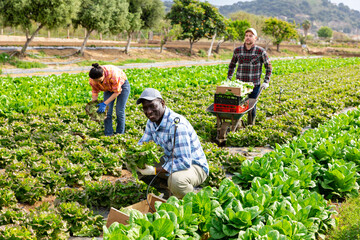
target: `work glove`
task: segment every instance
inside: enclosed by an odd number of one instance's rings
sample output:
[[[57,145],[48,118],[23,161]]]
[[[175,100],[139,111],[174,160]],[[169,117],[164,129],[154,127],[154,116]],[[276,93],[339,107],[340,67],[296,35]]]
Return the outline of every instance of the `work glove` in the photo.
[[[265,82],[260,86],[264,89],[265,89],[269,87],[269,83],[265,83]]]
[[[103,101],[101,104],[100,102],[97,106],[99,107],[97,111],[97,113],[104,113],[106,109],[106,105],[107,106]]]
[[[156,175],[156,168],[152,166],[146,165],[145,163],[145,169],[143,169],[137,168],[138,173],[139,172],[143,175]]]

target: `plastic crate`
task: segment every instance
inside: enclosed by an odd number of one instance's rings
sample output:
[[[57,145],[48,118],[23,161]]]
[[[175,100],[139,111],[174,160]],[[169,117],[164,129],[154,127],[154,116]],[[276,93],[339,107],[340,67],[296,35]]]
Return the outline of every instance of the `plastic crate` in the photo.
[[[225,112],[240,113],[245,111],[249,108],[248,104],[242,105],[236,105],[220,104],[214,103],[214,111],[219,112]]]
[[[214,103],[219,104],[236,105],[240,105],[243,99],[243,97],[238,96],[234,95],[222,94],[215,94],[214,99]]]

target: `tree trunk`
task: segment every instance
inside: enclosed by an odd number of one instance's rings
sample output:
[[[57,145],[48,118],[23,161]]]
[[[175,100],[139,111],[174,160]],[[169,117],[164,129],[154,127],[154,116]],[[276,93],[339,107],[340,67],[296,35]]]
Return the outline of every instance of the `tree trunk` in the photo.
[[[215,33],[212,38],[212,41],[210,47],[208,51],[208,59],[211,55],[213,46],[216,36],[216,33]]]
[[[223,37],[217,44],[215,51],[217,53],[219,53],[220,47],[221,44],[225,42],[225,41]]]
[[[305,39],[306,39],[308,32],[309,31],[304,29],[304,31]]]
[[[51,36],[50,30],[48,30],[48,38],[52,37]]]
[[[1,35],[5,34],[4,33],[4,29],[2,27],[1,29]]]
[[[67,39],[71,38],[70,37],[70,31],[68,27],[67,32]]]
[[[103,40],[102,33],[99,33],[100,40]]]
[[[194,41],[193,41],[190,39],[189,38],[190,46],[189,53],[191,57],[192,54],[192,49]]]
[[[92,31],[93,30],[88,31],[84,30],[86,31],[86,35],[80,50],[79,51],[79,55],[83,56],[84,54],[84,50],[87,42],[89,38]]]
[[[20,56],[24,56],[27,48],[30,43],[34,38],[39,31],[43,28],[43,26],[41,23],[40,25],[34,32],[29,39],[29,32],[30,31],[26,30],[26,40],[25,44],[21,50],[20,55]]]
[[[280,47],[280,44],[277,44],[277,51],[280,52],[280,49],[279,51]]]
[[[148,34],[148,40],[153,40],[153,31],[149,31]]]
[[[164,36],[164,39],[161,40],[160,45],[160,53],[162,53],[163,49],[163,47],[166,43],[168,40],[168,36]]]
[[[137,35],[137,42],[140,43],[141,39],[141,31],[139,31]]]
[[[128,54],[129,54],[130,46],[132,37],[132,33],[130,32],[128,32],[128,37],[127,44],[125,49],[125,53]]]

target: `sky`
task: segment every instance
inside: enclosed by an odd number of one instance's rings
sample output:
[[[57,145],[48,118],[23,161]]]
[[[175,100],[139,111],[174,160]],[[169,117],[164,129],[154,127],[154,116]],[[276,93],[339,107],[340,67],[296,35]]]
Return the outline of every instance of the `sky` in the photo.
[[[330,0],[330,2],[338,4],[338,3],[342,3],[352,9],[360,11],[360,1],[358,0]],[[239,0],[206,0],[210,3],[217,6],[227,5],[231,5],[235,3],[241,1]],[[241,0],[244,1],[252,1],[250,0]]]

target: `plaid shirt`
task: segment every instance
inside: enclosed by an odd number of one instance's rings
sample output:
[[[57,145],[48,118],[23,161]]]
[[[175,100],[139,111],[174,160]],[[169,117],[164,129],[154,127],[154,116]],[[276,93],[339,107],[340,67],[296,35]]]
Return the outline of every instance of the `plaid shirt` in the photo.
[[[127,79],[127,77],[123,70],[112,65],[103,65],[105,66],[100,66],[103,68],[104,72],[104,79],[102,83],[96,82],[92,79],[90,77],[89,82],[91,86],[93,95],[98,96],[99,91],[107,91],[117,93],[121,93],[122,89],[121,87]]]
[[[243,45],[234,50],[234,53],[231,61],[229,65],[228,75],[228,79],[232,78],[237,62],[238,66],[236,74],[236,78],[244,82],[252,82],[256,85],[260,85],[261,76],[262,72],[262,65],[264,64],[266,71],[264,82],[269,83],[272,70],[272,67],[269,59],[266,53],[265,49],[255,45],[249,50]]]
[[[174,172],[189,169],[192,164],[196,164],[202,167],[202,169],[209,175],[209,169],[207,161],[201,145],[197,135],[191,124],[187,120],[186,118],[176,113],[167,107],[166,107],[162,121],[159,125],[148,120],[143,137],[140,140],[138,144],[142,144],[144,142],[148,142],[152,140],[164,149],[164,165],[162,166],[167,172],[171,173],[173,140],[175,127],[174,120],[177,117],[181,118],[176,131],[176,137],[172,172]]]

